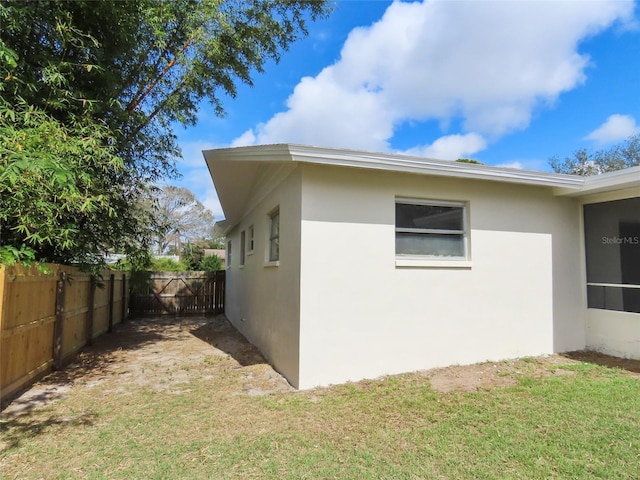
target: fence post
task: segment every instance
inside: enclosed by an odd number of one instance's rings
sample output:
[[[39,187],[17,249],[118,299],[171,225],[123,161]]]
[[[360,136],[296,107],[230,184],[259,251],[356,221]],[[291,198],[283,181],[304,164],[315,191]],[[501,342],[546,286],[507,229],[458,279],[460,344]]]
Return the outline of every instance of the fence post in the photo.
[[[63,345],[62,346],[63,336],[63,330],[65,307],[66,274],[67,273],[61,271],[56,286],[56,301],[53,346],[53,369],[58,370],[62,369]]]
[[[126,286],[126,274],[124,271],[122,274],[122,285],[121,306],[121,323],[124,323],[126,319],[126,312],[127,314],[126,307],[126,291],[127,293]]]
[[[90,280],[90,284],[87,303],[88,308],[87,313],[87,335],[86,342],[89,346],[93,344],[94,324],[95,295],[96,287],[96,279],[92,276]]]
[[[114,289],[115,275],[111,273],[110,277],[109,288],[109,305],[108,328],[108,333],[112,333],[113,329],[113,325],[114,295]]]

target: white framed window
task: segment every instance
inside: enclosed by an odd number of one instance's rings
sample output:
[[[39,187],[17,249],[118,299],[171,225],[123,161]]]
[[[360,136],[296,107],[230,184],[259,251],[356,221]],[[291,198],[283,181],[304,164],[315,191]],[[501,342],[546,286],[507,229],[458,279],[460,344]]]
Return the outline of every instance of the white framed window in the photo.
[[[247,243],[247,254],[252,254],[254,250],[254,226],[252,225],[248,227]]]
[[[241,230],[240,241],[240,266],[244,266],[245,262],[246,250],[246,232],[244,229],[242,232]]]
[[[456,202],[400,198],[396,198],[395,232],[396,256],[402,258],[412,257],[433,260],[467,260],[469,256],[468,252],[467,205],[463,202]]]
[[[226,258],[225,262],[227,268],[230,268],[232,263],[232,242],[230,239],[227,243],[227,247]]]
[[[269,247],[268,252],[268,258],[267,256],[269,262],[279,262],[279,222],[280,218],[279,207],[269,214],[269,239],[268,243]]]

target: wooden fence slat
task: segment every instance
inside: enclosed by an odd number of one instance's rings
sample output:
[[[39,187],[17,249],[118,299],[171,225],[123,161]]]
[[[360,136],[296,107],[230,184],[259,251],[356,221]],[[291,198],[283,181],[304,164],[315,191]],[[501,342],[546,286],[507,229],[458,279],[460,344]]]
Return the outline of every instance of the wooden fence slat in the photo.
[[[170,314],[177,315],[198,315],[215,314],[224,312],[225,270],[215,272],[152,272],[136,282],[131,297],[130,313],[137,316]]]
[[[126,318],[127,304],[126,300],[127,294],[126,296],[127,291],[126,280],[126,274],[123,273],[122,278],[121,310],[121,323],[124,323]]]
[[[65,300],[66,278],[66,272],[60,272],[56,288],[56,302],[55,311],[56,313],[54,327],[53,350],[53,365],[54,369],[59,370],[62,368],[63,348],[62,344],[65,312]]]
[[[76,353],[96,336],[107,329],[107,311],[111,310],[111,320],[113,325],[115,303],[122,302],[122,306],[115,311],[115,318],[121,313],[120,322],[126,317],[128,301],[126,290],[127,281],[126,274],[122,275],[123,289],[112,287],[107,293],[106,288],[97,296],[97,285],[90,275],[72,267],[49,264],[47,273],[35,267],[13,266],[0,266],[0,401],[4,402],[54,369],[60,369],[75,357]],[[96,330],[96,316],[102,322]]]
[[[115,275],[111,273],[109,283],[109,306],[108,329],[108,333],[113,333],[113,316],[114,310],[113,306],[114,300],[114,289]]]
[[[87,315],[86,338],[86,342],[89,346],[93,344],[94,326],[95,295],[96,285],[96,280],[92,276],[88,294],[87,298],[87,302],[88,310]]]

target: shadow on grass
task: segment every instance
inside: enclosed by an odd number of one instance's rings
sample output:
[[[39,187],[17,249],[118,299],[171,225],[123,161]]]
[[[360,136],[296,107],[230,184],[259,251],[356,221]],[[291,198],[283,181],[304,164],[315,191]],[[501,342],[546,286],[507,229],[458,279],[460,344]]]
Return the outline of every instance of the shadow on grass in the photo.
[[[575,351],[562,354],[564,356],[573,360],[590,363],[605,367],[622,369],[635,374],[640,374],[640,360],[627,359],[623,358],[615,357],[592,351]]]
[[[229,355],[242,366],[248,366],[268,363],[262,353],[243,336],[229,321],[224,315],[218,315],[205,324],[189,332],[199,339],[211,345],[217,349]]]
[[[35,437],[43,433],[51,427],[60,427],[93,426],[95,419],[95,414],[84,412],[73,417],[57,418],[52,417],[36,420],[31,417],[27,411],[18,415],[6,417],[4,415],[0,422],[0,429],[2,432],[2,440],[0,443],[0,452],[4,452],[19,447],[22,441]]]

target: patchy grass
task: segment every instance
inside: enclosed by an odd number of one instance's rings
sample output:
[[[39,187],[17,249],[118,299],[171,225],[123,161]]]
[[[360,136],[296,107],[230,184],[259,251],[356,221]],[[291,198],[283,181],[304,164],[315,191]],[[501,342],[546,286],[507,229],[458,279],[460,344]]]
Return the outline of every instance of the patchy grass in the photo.
[[[436,373],[424,372],[302,392],[283,388],[263,361],[244,362],[232,348],[224,352],[214,349],[214,334],[194,353],[161,360],[147,353],[172,348],[161,339],[139,348],[119,352],[119,362],[95,366],[74,377],[61,395],[32,409],[5,411],[2,418],[1,478],[90,478],[94,479],[145,478],[167,479],[192,478],[329,479],[333,478],[394,479],[444,478],[520,479],[577,478],[637,479],[640,471],[640,379],[630,371],[554,357],[446,369],[448,377],[461,378],[471,370],[494,379],[472,391],[458,389],[435,390],[430,383]],[[95,352],[96,358],[104,358],[105,352]],[[129,363],[138,354],[137,364]]]

